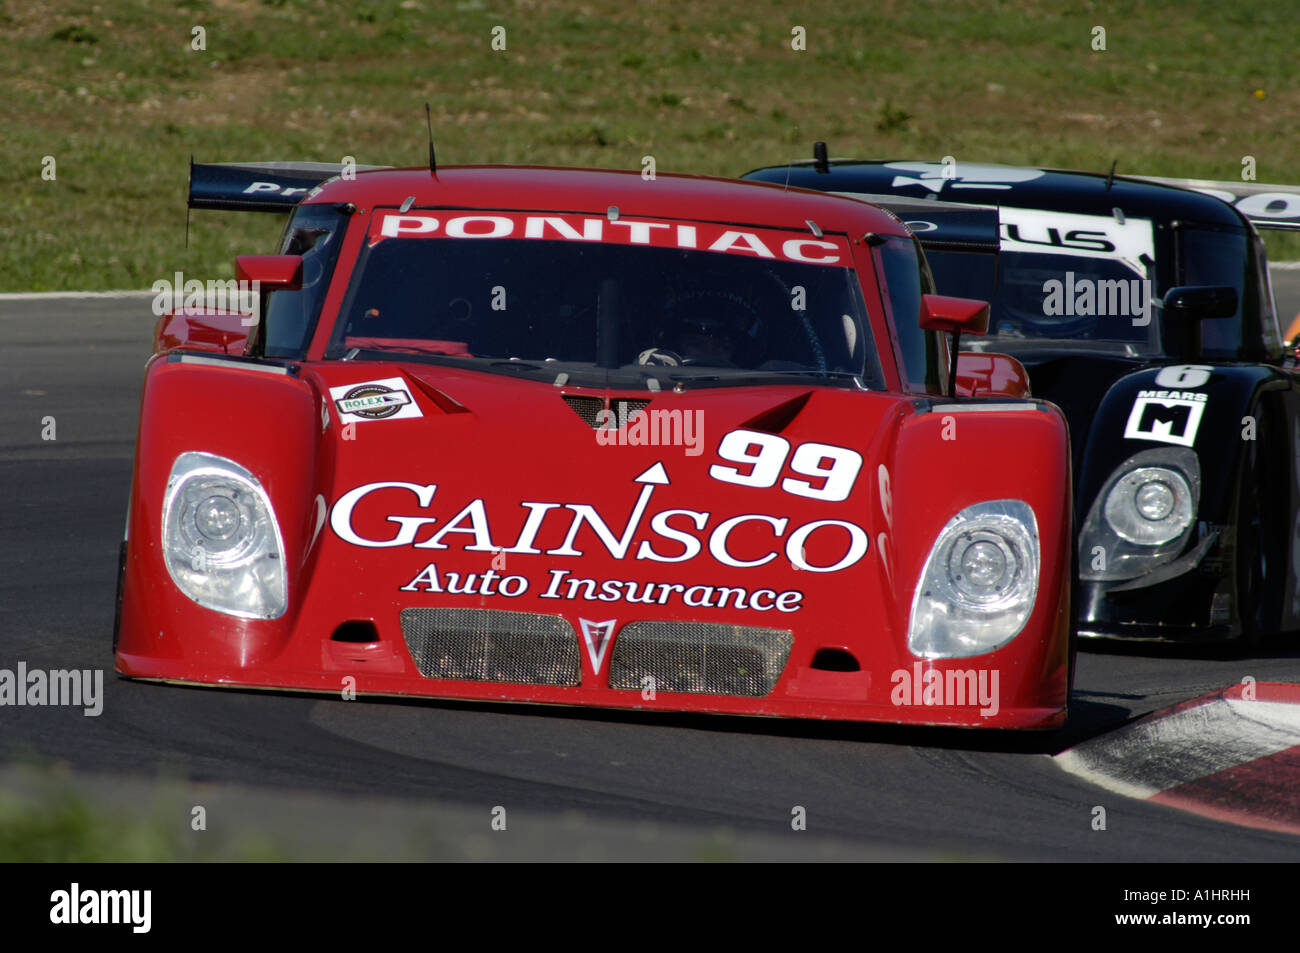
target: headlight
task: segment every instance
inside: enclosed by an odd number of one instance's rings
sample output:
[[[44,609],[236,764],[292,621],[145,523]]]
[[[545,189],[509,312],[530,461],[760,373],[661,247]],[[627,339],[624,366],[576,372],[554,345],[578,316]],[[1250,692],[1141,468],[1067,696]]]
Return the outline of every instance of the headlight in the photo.
[[[1136,578],[1180,555],[1194,525],[1199,501],[1200,477],[1198,460],[1194,452],[1185,448],[1162,448],[1138,452],[1115,470],[1099,492],[1079,533],[1079,577],[1086,581],[1116,581]]]
[[[1106,497],[1104,511],[1107,522],[1118,536],[1132,543],[1144,545],[1158,545],[1176,538],[1190,526],[1194,516],[1191,490],[1186,479],[1179,471],[1165,467],[1140,467],[1124,474],[1112,487]]]
[[[287,592],[282,540],[270,501],[258,480],[248,470],[228,459],[199,451],[180,454],[172,469],[165,494],[162,532],[165,563],[173,581],[190,599],[207,608],[243,618],[273,619],[283,614],[286,608]]]
[[[1040,550],[1036,519],[1030,505],[1016,499],[982,502],[963,509],[947,523],[938,536],[927,559],[914,596],[909,624],[908,647],[914,655],[929,658],[972,656],[990,652],[1006,644],[1023,630],[1034,605],[1038,586]]]

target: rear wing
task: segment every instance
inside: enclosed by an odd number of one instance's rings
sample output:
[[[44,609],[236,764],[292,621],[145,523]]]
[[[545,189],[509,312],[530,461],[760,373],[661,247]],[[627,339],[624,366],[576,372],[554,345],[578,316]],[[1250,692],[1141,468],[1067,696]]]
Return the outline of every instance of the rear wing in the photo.
[[[1208,194],[1231,204],[1257,228],[1263,229],[1300,230],[1300,187],[1248,182],[1218,181],[1127,175],[1125,178],[1179,187]]]
[[[291,210],[312,190],[343,172],[345,167],[338,163],[300,162],[269,162],[196,164],[191,160],[187,199],[188,208],[284,213]],[[386,168],[382,166],[350,166],[351,171],[365,171]]]

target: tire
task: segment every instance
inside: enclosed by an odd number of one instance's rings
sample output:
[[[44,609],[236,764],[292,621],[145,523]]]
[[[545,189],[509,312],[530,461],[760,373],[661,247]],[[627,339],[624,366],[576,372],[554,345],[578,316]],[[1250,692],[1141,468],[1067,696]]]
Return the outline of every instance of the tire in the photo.
[[[1261,413],[1255,440],[1245,450],[1238,485],[1238,500],[1235,532],[1236,540],[1234,564],[1237,614],[1240,622],[1242,648],[1255,649],[1272,628],[1267,595],[1271,560],[1265,511],[1267,503],[1266,468],[1261,464],[1266,455],[1261,452],[1264,433],[1264,419]]]
[[[1067,707],[1073,696],[1077,667],[1078,641],[1076,616],[1077,602],[1079,591],[1077,537],[1072,530],[1070,548],[1071,552],[1069,586],[1067,590],[1070,599],[1068,649]]]

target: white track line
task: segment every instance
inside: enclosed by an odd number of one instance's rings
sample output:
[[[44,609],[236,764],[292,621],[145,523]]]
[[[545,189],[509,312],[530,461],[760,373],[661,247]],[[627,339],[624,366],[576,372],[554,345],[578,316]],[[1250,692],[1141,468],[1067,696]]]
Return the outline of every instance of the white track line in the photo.
[[[71,291],[0,293],[0,301],[10,300],[19,301],[23,300],[64,299],[107,299],[149,297],[156,296],[155,292],[151,290],[113,290],[111,291]]]

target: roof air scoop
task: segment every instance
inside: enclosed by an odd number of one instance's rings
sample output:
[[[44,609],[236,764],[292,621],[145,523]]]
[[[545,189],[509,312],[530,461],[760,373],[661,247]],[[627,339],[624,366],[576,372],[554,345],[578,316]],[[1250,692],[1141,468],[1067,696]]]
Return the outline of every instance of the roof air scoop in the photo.
[[[780,433],[790,426],[802,410],[811,396],[811,392],[806,392],[760,413],[742,424],[742,428],[776,434]]]

